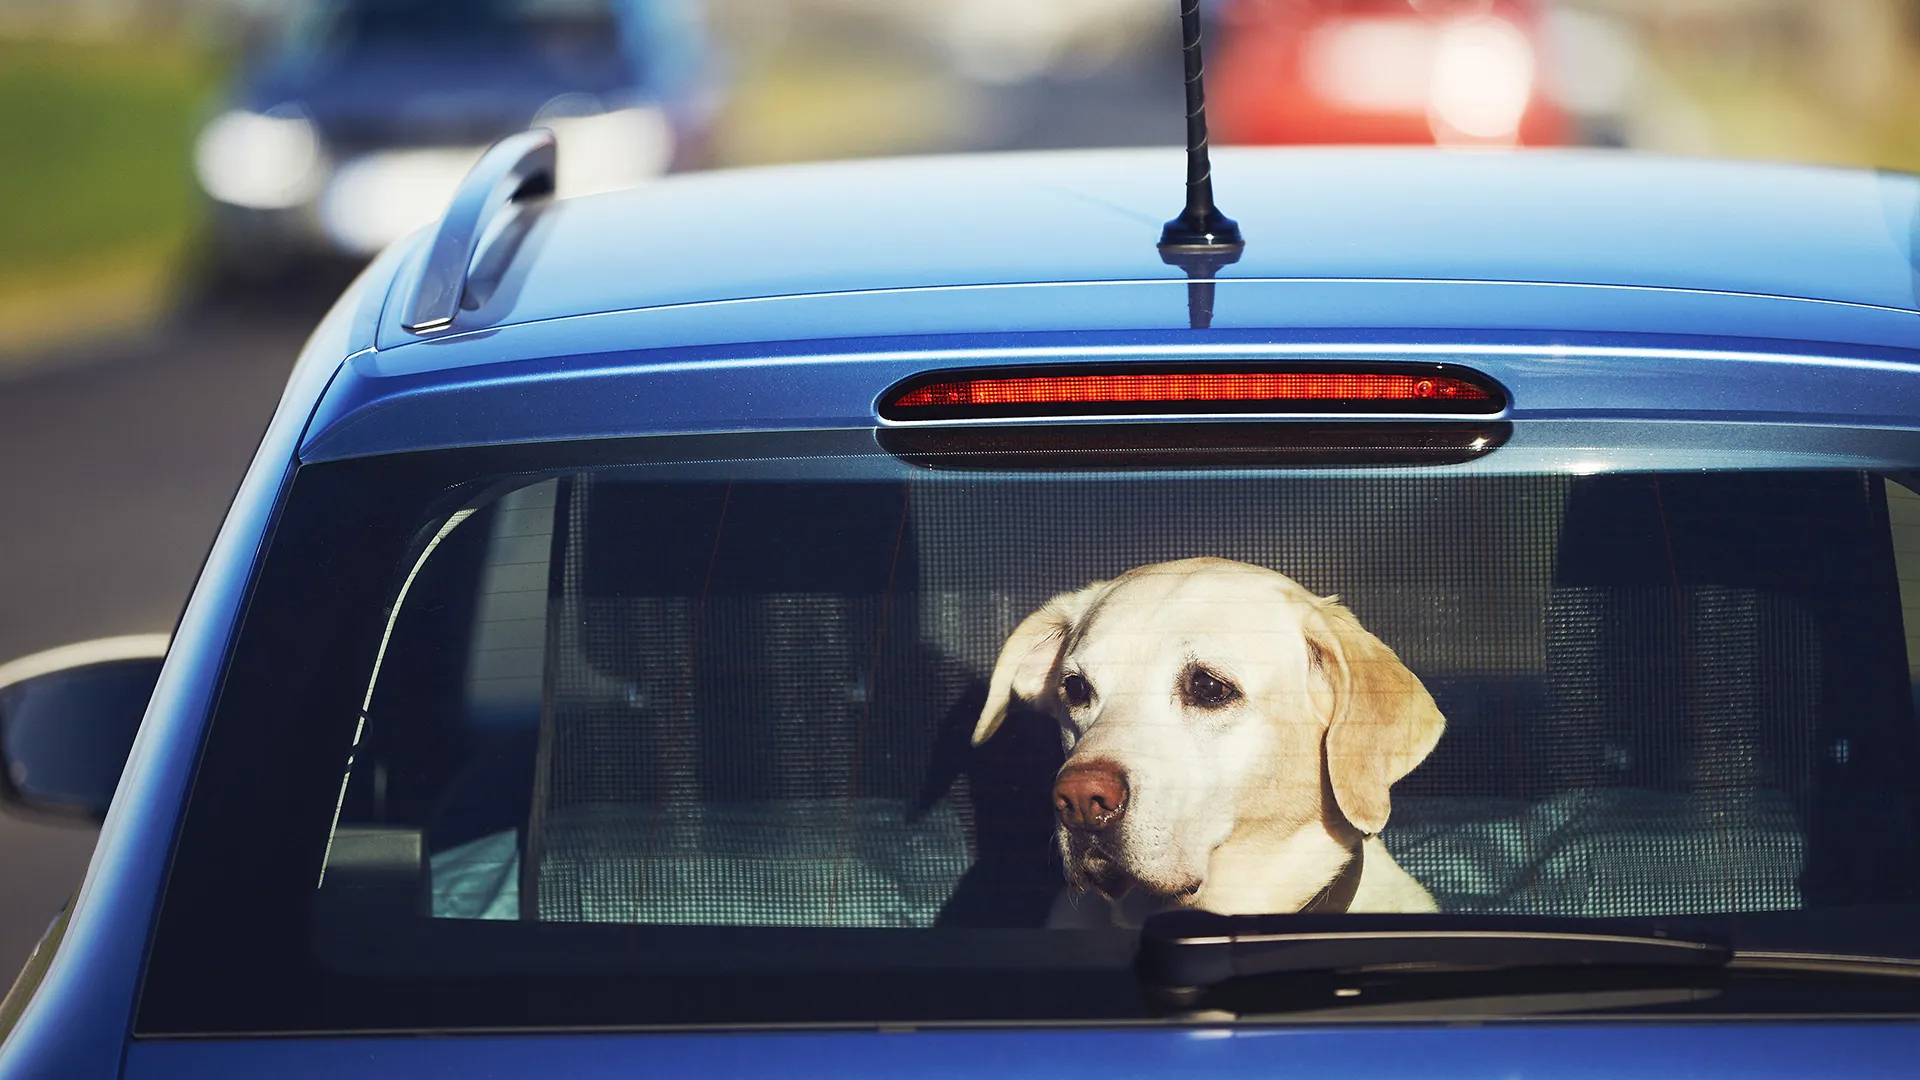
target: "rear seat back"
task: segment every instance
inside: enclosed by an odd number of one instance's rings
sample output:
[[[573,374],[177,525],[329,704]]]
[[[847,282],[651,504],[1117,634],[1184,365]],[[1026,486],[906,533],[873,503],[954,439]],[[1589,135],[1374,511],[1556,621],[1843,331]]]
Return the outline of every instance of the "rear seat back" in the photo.
[[[1403,474],[1377,480],[1203,480],[1148,488],[1104,482],[636,486],[581,478],[566,491],[552,684],[529,848],[541,918],[925,926],[941,912],[971,922],[1030,924],[1057,885],[1044,790],[1060,756],[1042,721],[1010,762],[1011,743],[976,753],[965,745],[979,693],[1006,633],[1054,592],[1146,563],[1206,553],[1268,565],[1343,600],[1424,679],[1450,719],[1438,751],[1398,787],[1388,844],[1448,905],[1459,909],[1623,914],[1791,906],[1806,898],[1894,898],[1912,864],[1852,881],[1820,880],[1821,860],[1858,860],[1842,833],[1871,812],[1897,837],[1911,835],[1912,809],[1892,773],[1914,761],[1900,620],[1884,519],[1873,483],[1855,475],[1662,478],[1481,477],[1468,480]],[[1885,755],[1873,764],[1834,760],[1839,745]]]

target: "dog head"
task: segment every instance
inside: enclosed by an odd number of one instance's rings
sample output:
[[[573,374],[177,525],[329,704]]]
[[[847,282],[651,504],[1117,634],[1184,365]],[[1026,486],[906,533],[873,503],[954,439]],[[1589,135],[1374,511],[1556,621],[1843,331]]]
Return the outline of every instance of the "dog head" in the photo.
[[[1445,721],[1417,677],[1333,598],[1319,598],[1280,573],[1222,559],[1192,559],[1144,567],[1054,598],[1016,627],[1000,653],[973,739],[976,745],[994,735],[1013,700],[1025,701],[1056,718],[1067,755],[1053,790],[1059,844],[1070,885],[1115,897],[1143,889],[1162,907],[1191,903],[1207,880],[1211,856],[1224,842],[1250,831],[1281,837],[1318,824],[1339,837],[1378,833],[1390,815],[1389,787],[1432,752]]]

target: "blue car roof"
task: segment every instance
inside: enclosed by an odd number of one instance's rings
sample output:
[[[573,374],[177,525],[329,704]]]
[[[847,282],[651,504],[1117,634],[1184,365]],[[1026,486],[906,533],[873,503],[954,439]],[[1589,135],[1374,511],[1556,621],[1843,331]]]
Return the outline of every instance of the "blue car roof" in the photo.
[[[1219,272],[1223,279],[1419,279],[1635,286],[1803,298],[1916,310],[1915,238],[1920,186],[1914,177],[1841,169],[1677,159],[1604,151],[1490,153],[1395,149],[1228,149],[1216,153],[1215,180],[1221,207],[1241,222],[1249,243],[1242,259]],[[830,163],[683,176],[635,190],[554,204],[523,247],[510,309],[491,313],[494,324],[671,305],[794,295],[949,286],[1179,279],[1154,248],[1161,224],[1181,207],[1185,163],[1175,150],[1125,150]]]
[[[1191,329],[1185,272],[1162,261],[1154,241],[1182,198],[1183,160],[1176,150],[1142,150],[944,157],[767,168],[675,178],[631,191],[553,203],[535,212],[504,275],[450,330],[423,339],[400,328],[425,238],[390,252],[372,284],[387,300],[319,409],[302,450],[308,460],[454,445],[666,432],[877,423],[875,397],[895,380],[925,369],[1066,359],[1363,357],[1468,362],[1508,387],[1514,418],[1637,415],[1905,424],[1920,412],[1915,240],[1920,182],[1910,176],[1818,167],[1685,160],[1607,151],[1483,153],[1382,149],[1224,149],[1215,158],[1220,206],[1243,223],[1244,257],[1221,270],[1210,328]]]

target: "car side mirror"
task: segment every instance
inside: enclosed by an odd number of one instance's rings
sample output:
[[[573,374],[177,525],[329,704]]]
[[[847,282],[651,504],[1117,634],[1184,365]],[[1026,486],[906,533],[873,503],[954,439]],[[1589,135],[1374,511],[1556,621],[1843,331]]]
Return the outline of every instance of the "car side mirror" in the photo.
[[[37,816],[50,815],[99,821],[105,816],[159,674],[168,642],[167,635],[137,635],[94,640],[51,650],[0,665],[0,806]]]

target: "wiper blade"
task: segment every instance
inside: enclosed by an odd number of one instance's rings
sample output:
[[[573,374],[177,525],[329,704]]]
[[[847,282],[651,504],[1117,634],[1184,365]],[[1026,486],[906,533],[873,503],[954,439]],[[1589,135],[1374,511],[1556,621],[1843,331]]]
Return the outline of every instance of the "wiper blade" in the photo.
[[[1740,950],[1736,951],[1727,966],[1732,970],[1777,974],[1798,974],[1868,978],[1920,980],[1920,958],[1796,951]]]
[[[1723,968],[1733,953],[1725,938],[1680,923],[1502,916],[1416,915],[1221,915],[1185,910],[1149,917],[1142,930],[1137,966],[1142,979],[1159,991],[1192,994],[1237,978],[1379,971],[1465,971],[1528,968]]]
[[[1349,1022],[1388,1019],[1508,1018],[1573,1013],[1609,1013],[1694,1007],[1721,997],[1727,983],[1726,969],[1711,967],[1541,967],[1467,972],[1422,970],[1340,974],[1294,973],[1229,982],[1219,987],[1181,991],[1162,989],[1148,995],[1151,1006],[1168,1017],[1199,1023],[1264,1020]]]

